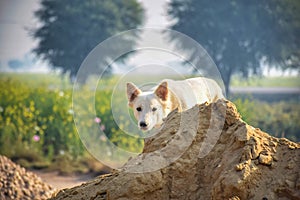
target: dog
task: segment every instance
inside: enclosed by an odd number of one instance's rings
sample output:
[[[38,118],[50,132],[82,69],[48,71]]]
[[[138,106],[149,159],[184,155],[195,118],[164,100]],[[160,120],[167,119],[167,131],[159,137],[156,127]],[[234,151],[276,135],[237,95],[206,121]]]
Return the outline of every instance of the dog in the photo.
[[[161,82],[158,86],[153,88],[149,91],[144,91],[144,92],[131,82],[127,83],[126,88],[129,108],[130,107],[133,109],[134,115],[138,122],[138,127],[143,131],[148,131],[155,127],[155,128],[159,128],[163,123],[163,119],[172,111],[176,109],[180,112],[188,109],[193,107],[194,105],[203,103],[208,102],[208,103],[215,102],[216,100],[224,98],[222,91],[218,84],[214,80],[201,77],[196,78],[192,78],[184,80],[176,81],[170,79],[166,79]]]

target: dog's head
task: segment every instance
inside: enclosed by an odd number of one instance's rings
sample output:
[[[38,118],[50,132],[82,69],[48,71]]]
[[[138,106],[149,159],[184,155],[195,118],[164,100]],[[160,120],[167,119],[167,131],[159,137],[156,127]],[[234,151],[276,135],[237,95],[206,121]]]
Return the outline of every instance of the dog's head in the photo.
[[[163,123],[163,119],[170,111],[168,107],[169,92],[168,89],[167,82],[162,82],[155,90],[154,92],[143,92],[136,86],[132,83],[127,83],[127,89],[128,105],[133,109],[134,115],[138,122],[139,129],[146,131],[150,130],[154,127],[159,127]]]

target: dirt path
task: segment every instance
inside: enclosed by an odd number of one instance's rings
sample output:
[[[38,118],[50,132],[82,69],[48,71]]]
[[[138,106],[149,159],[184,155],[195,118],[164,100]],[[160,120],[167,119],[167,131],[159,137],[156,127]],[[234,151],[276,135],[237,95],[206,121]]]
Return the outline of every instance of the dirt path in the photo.
[[[57,173],[59,172],[44,172],[36,170],[35,171],[31,171],[41,177],[43,181],[58,189],[61,189],[73,187],[79,185],[80,185],[85,182],[94,178],[96,176],[93,174],[78,175],[68,176],[62,176]]]

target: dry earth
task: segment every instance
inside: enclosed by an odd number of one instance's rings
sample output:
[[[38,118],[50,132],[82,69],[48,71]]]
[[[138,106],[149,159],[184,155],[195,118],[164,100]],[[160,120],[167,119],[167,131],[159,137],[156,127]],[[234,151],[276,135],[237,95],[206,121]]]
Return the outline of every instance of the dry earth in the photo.
[[[38,176],[31,172],[26,171],[24,168],[14,163],[9,159],[4,156],[0,156],[0,200],[15,200],[19,199],[26,200],[38,199],[40,200],[49,198],[54,191],[54,189],[49,185],[43,182]]]
[[[300,199],[300,144],[289,141],[284,138],[275,138],[243,122],[234,105],[227,101],[220,101],[209,105],[202,104],[182,113],[172,112],[168,117],[163,128],[154,137],[147,140],[142,154],[129,160],[122,169],[111,174],[99,177],[80,186],[59,191],[52,199],[89,199],[152,200],[165,200],[172,199],[176,200],[227,199],[233,200],[244,199],[262,200],[293,199]]]
[[[39,170],[35,170],[31,172],[35,173],[38,176],[46,183],[52,186],[56,189],[61,189],[74,187],[82,184],[83,183],[96,177],[97,176],[93,173],[83,174],[76,175],[78,174],[72,175],[59,175],[61,174],[57,171],[46,172],[44,171]]]

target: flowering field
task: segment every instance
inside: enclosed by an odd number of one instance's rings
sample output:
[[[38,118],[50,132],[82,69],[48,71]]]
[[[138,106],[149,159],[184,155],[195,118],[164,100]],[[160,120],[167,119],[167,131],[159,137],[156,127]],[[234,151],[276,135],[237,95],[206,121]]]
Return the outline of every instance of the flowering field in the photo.
[[[238,98],[233,101],[237,107],[238,111],[241,113],[243,120],[254,127],[260,128],[261,130],[266,132],[276,137],[284,137],[295,142],[300,142],[300,102],[296,100],[273,102],[269,103],[264,101],[260,101],[252,99],[242,99]]]
[[[15,159],[21,158],[30,162],[40,161],[45,158],[51,160],[58,154],[62,154],[67,151],[72,155],[76,156],[79,155],[83,148],[78,139],[78,136],[74,134],[75,129],[72,123],[73,121],[72,116],[70,112],[71,108],[71,95],[70,91],[48,90],[45,86],[37,87],[32,87],[26,82],[21,82],[11,77],[6,77],[2,76],[0,87],[1,92],[0,105],[1,114],[0,117],[0,153]]]
[[[78,134],[74,121],[72,102],[72,87],[69,85],[65,85],[65,89],[59,89],[62,84],[56,85],[48,80],[36,80],[34,75],[29,75],[32,79],[27,78],[25,79],[12,75],[0,75],[0,154],[5,155],[26,166],[41,167],[48,167],[54,161],[63,157],[67,157],[72,162],[79,159],[87,154]],[[96,91],[95,102],[96,115],[85,121],[83,127],[90,137],[95,140],[110,141],[123,148],[130,151],[137,152],[141,150],[143,145],[142,141],[134,138],[127,138],[115,123],[111,111],[111,90],[108,86],[107,90]],[[83,87],[79,89],[81,94],[79,101],[83,103],[80,112],[81,116],[91,112],[93,105],[85,105],[91,97],[89,87]],[[105,133],[107,137],[102,136],[97,139],[97,134],[89,131],[91,127],[96,124]],[[122,126],[126,126],[129,119],[124,119]],[[112,84],[113,79],[109,79],[105,84],[109,85]],[[82,122],[78,121],[79,125]],[[58,79],[60,84],[62,82]]]
[[[81,141],[74,123],[74,110],[72,104],[72,85],[65,79],[60,79],[59,76],[1,74],[0,80],[0,154],[5,155],[24,166],[39,168],[50,168],[54,163],[60,167],[65,167],[70,165],[76,165],[81,162],[85,162],[83,158],[90,157]],[[133,137],[128,137],[122,130],[132,130],[129,126],[131,119],[121,116],[113,116],[111,105],[111,98],[114,86],[116,82],[116,78],[108,78],[102,81],[103,87],[96,89],[94,104],[88,104],[93,97],[90,86],[81,87],[76,89],[79,94],[76,100],[80,104],[76,112],[84,116],[90,116],[87,120],[83,121],[79,120],[75,122],[82,128],[78,131],[85,133],[95,144],[96,151],[105,154],[110,152],[98,145],[97,141],[106,142],[111,142],[121,148],[133,152],[141,152],[143,145],[143,140]],[[278,137],[284,136],[295,141],[300,141],[300,106],[299,102],[276,102],[271,104],[254,100],[247,100],[235,99],[234,101],[246,122]],[[115,90],[114,101],[116,105],[126,104],[125,92],[124,88]],[[100,130],[104,131],[106,136],[100,135],[91,130],[96,125]],[[121,113],[128,108],[123,106],[114,109],[117,113]],[[95,115],[90,115],[94,108],[96,111]],[[118,125],[115,121],[115,117],[119,118]]]

